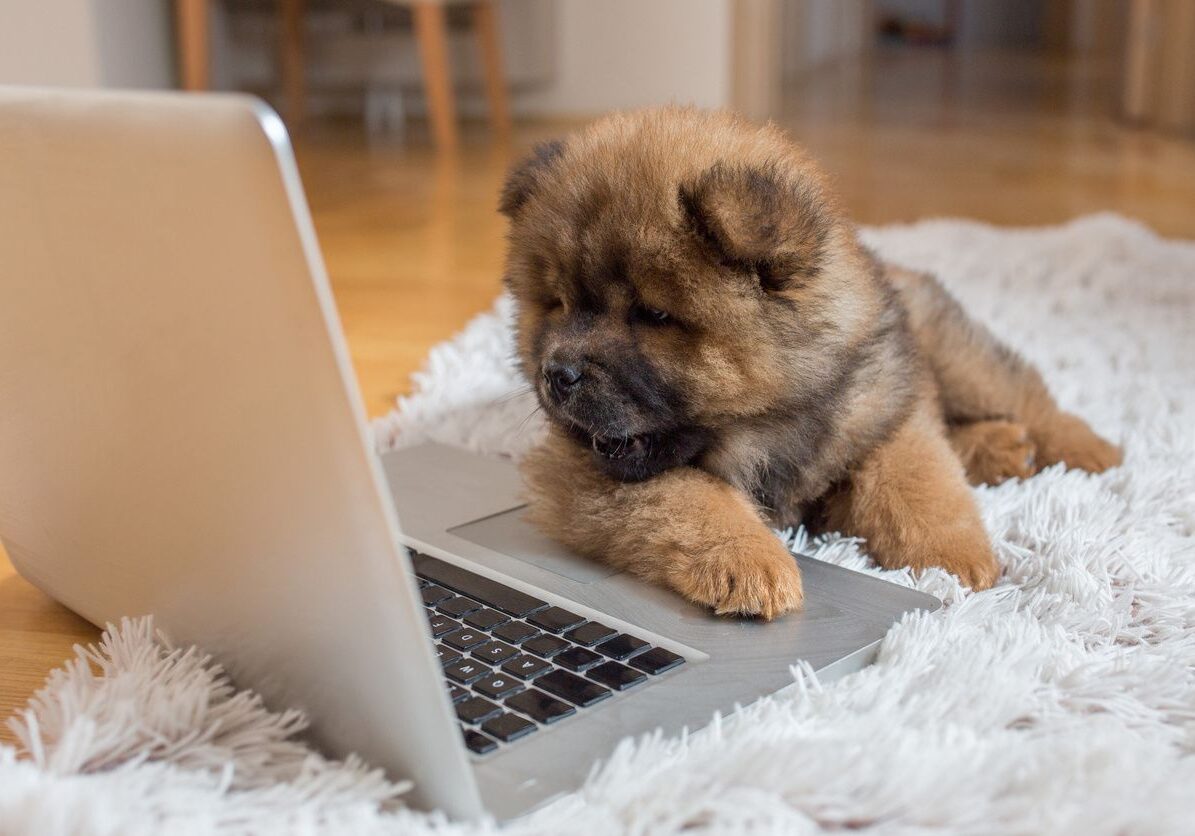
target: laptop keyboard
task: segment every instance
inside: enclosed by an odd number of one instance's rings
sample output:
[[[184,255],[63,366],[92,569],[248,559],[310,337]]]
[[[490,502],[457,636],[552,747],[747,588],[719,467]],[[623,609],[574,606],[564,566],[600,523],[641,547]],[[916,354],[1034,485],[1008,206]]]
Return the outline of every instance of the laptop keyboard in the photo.
[[[488,754],[599,703],[619,692],[642,686],[655,677],[684,663],[684,657],[648,642],[430,556],[411,551],[411,557],[448,689],[468,748],[478,755]]]

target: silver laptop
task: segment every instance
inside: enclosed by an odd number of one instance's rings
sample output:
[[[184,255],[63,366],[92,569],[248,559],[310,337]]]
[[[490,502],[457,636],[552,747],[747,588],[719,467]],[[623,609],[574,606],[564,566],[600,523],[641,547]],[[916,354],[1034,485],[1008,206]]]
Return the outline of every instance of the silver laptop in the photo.
[[[463,817],[510,817],[580,785],[592,766],[624,736],[701,727],[714,715],[791,684],[790,666],[803,659],[828,679],[865,666],[890,625],[906,611],[938,607],[930,596],[812,560],[802,559],[806,610],[769,624],[715,617],[670,593],[567,553],[523,523],[518,473],[511,463],[437,445],[376,456],[286,132],[274,112],[248,97],[70,92],[0,89],[0,535],[17,570],[39,588],[96,624],[149,612],[176,642],[200,644],[276,708],[295,706],[309,713],[314,741],[335,756],[354,752],[415,784],[412,803]]]

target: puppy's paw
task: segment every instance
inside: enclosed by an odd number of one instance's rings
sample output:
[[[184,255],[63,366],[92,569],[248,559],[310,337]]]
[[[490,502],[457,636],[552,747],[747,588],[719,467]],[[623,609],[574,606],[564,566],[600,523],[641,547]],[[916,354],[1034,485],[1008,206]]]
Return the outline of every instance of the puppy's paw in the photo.
[[[922,566],[936,565],[957,576],[962,584],[976,591],[989,589],[996,583],[1001,570],[992,550],[988,534],[977,518],[968,524],[958,520],[952,525],[943,525],[940,521],[937,526],[926,527],[920,540],[912,545],[917,554],[916,563]]]
[[[803,602],[802,580],[794,558],[770,532],[745,542],[741,540],[715,546],[692,558],[674,572],[671,579],[675,588],[692,601],[711,608],[720,615],[756,616],[769,620],[800,608]]]
[[[888,548],[885,553],[875,555],[878,562],[887,568],[907,566],[916,570],[938,567],[958,577],[961,583],[975,591],[990,589],[999,578],[1001,569],[994,555],[986,532],[977,520],[968,524],[943,525],[941,521],[929,523],[921,530],[907,530],[901,545]]]
[[[1120,448],[1097,435],[1082,419],[1068,413],[1058,413],[1040,429],[1035,429],[1033,434],[1037,445],[1039,467],[1045,467],[1062,461],[1068,468],[1075,468],[1098,474],[1123,462],[1123,454]]]
[[[1036,472],[1036,447],[1025,426],[1019,423],[1005,420],[980,421],[955,428],[951,434],[951,442],[963,463],[970,483],[995,485],[1012,478],[1028,478]]]
[[[943,561],[944,568],[956,575],[962,584],[969,587],[974,591],[981,591],[991,588],[996,582],[1000,574],[1000,567],[990,549],[986,547],[969,555],[955,555],[948,561]]]

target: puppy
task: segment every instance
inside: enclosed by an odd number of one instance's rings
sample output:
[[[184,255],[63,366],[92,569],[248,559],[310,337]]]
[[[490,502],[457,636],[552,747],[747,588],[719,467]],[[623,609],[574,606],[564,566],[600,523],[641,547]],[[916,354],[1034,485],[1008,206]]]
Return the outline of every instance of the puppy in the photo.
[[[1024,477],[1056,462],[1097,472],[1121,462],[1121,452],[1057,406],[1036,371],[969,317],[932,277],[885,265],[862,245],[817,165],[776,127],[756,127],[728,113],[664,107],[608,116],[565,140],[543,144],[509,175],[500,203],[511,224],[504,280],[515,300],[518,360],[550,421],[547,437],[523,462],[532,520],[551,537],[584,554],[673,589],[718,613],[771,618],[800,607],[804,593],[796,563],[768,526],[806,525],[861,537],[883,567],[943,567],[975,590],[992,586],[999,570],[968,484]]]

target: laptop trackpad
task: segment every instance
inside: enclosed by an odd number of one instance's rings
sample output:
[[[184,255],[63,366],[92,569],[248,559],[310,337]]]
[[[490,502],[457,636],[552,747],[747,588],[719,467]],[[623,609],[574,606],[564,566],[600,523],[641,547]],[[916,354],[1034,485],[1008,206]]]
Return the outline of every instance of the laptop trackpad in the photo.
[[[619,573],[616,569],[574,554],[540,533],[523,519],[525,505],[449,529],[449,533],[473,543],[534,565],[581,583],[592,583]]]

